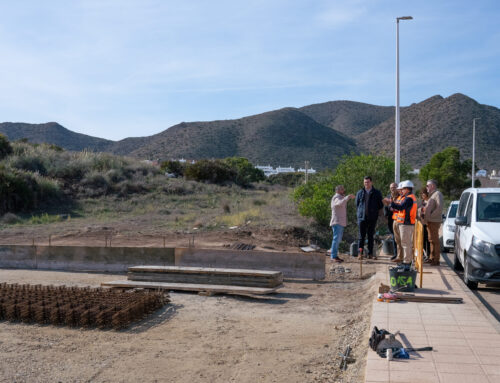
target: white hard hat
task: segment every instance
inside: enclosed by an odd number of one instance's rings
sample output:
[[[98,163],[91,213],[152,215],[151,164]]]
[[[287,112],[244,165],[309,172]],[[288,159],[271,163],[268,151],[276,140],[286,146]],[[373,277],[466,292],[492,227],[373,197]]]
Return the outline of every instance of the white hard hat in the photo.
[[[402,185],[401,187],[402,183],[401,181],[399,184],[398,182],[397,190],[398,190],[402,189]]]
[[[402,181],[399,186],[399,188],[413,188],[414,186],[414,184],[409,180],[405,180],[407,181]]]

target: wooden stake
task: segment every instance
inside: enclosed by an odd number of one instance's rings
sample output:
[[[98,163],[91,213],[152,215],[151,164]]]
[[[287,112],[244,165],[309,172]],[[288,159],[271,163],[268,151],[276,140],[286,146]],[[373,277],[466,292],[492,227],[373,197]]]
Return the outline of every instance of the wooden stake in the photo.
[[[167,247],[166,246],[166,238],[167,237],[163,236],[163,248]]]
[[[359,252],[360,268],[360,278],[362,278],[363,271],[362,270],[362,266],[363,252],[361,248]]]
[[[49,246],[51,246],[51,235],[49,235]]]

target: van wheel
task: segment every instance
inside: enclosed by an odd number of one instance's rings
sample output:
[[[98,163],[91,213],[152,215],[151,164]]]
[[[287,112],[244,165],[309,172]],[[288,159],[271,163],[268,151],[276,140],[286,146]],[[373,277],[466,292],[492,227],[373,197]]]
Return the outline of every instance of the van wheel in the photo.
[[[469,257],[465,257],[464,262],[464,270],[463,279],[466,285],[472,290],[476,290],[478,287],[478,282],[470,281],[468,277],[470,269],[470,262],[468,258]]]
[[[455,252],[454,257],[453,266],[454,270],[459,271],[463,270],[463,266],[462,265],[460,262],[459,257],[457,253],[458,252]]]

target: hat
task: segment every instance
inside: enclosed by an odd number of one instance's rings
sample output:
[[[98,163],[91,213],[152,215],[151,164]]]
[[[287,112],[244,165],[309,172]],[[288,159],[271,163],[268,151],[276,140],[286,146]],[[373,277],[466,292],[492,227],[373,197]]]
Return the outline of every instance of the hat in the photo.
[[[414,184],[409,180],[405,180],[407,181],[402,181],[399,185],[400,188],[413,188],[414,186]]]

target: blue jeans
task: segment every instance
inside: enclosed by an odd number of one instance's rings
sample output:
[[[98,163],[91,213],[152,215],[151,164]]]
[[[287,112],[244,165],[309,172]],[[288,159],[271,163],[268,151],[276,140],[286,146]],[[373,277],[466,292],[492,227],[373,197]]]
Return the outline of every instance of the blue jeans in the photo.
[[[341,242],[344,230],[344,226],[338,225],[340,224],[336,224],[332,226],[333,236],[331,250],[331,259],[334,259],[338,257],[338,249],[340,242]]]

